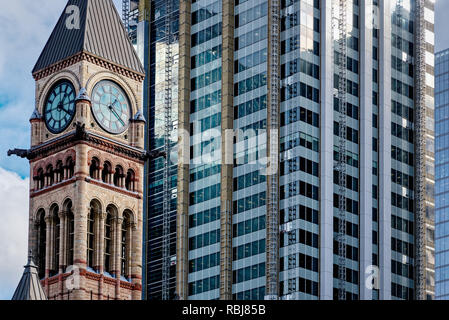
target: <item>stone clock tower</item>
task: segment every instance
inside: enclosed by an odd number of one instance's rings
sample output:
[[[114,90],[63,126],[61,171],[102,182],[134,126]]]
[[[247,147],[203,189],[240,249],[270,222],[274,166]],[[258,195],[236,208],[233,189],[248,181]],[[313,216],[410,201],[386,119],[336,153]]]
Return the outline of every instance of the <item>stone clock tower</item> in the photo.
[[[144,79],[144,70],[128,38],[112,0],[69,0],[33,70],[33,76],[36,81],[35,109],[30,120],[31,126],[31,148],[27,150],[15,150],[8,152],[30,159],[30,189],[29,248],[39,269],[39,275],[47,298],[51,300],[91,299],[96,300],[141,299],[143,204],[143,169],[147,156],[144,146],[145,120],[142,115],[142,83]]]

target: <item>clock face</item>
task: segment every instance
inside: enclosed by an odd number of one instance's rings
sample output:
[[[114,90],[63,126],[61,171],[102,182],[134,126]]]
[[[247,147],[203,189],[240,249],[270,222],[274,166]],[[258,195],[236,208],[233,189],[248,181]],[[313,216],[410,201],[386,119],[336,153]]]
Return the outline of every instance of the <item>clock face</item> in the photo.
[[[63,81],[55,85],[48,95],[44,108],[44,116],[46,125],[49,131],[55,134],[63,132],[69,125],[72,121],[75,115],[75,90],[72,84],[67,81]]]
[[[120,86],[113,82],[108,80],[101,81],[94,87],[92,95],[92,108],[93,114],[98,124],[106,131],[113,134],[119,134],[124,132],[128,126],[131,112],[129,102],[125,93]]]

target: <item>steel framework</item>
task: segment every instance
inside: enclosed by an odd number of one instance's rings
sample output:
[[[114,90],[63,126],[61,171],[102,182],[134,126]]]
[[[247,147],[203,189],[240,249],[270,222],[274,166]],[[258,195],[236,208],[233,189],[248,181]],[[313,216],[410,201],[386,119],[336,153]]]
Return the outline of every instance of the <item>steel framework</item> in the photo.
[[[269,136],[270,141],[269,154],[271,169],[278,166],[279,162],[279,151],[278,147],[279,127],[279,114],[280,68],[279,69],[280,53],[280,46],[279,42],[280,34],[280,0],[271,0],[269,12],[270,16],[270,24],[269,28],[270,36],[269,40],[270,50],[269,75],[269,106],[270,110],[268,116],[270,117]],[[278,170],[275,172],[267,172],[268,176],[268,180],[267,219],[267,278],[266,299],[271,300],[277,300],[279,297],[278,283],[279,243],[279,193]]]
[[[165,123],[164,138],[164,152],[166,155],[164,159],[163,180],[163,216],[162,269],[162,300],[169,300],[170,259],[170,202],[171,198],[170,189],[170,157],[171,141],[170,137],[173,129],[172,114],[172,91],[173,81],[172,77],[173,55],[172,48],[173,38],[171,26],[172,4],[172,0],[166,0],[165,35],[166,48],[165,49],[165,83],[164,112]]]
[[[129,26],[130,8],[130,0],[122,0],[122,19],[127,33],[129,33]]]
[[[337,238],[338,246],[338,300],[346,300],[346,240],[345,242],[346,234],[346,146],[347,124],[346,120],[347,114],[347,24],[347,0],[334,0],[333,5],[333,26],[334,44],[335,48],[334,52],[337,56],[335,68],[338,79],[337,90],[335,94],[338,102],[338,157],[336,166],[336,170],[338,174],[338,234]]]
[[[415,84],[416,88],[415,115],[415,126],[416,134],[415,151],[416,155],[415,166],[416,187],[415,196],[416,210],[415,214],[416,218],[416,246],[415,250],[416,278],[416,299],[420,300],[424,300],[426,291],[425,274],[426,263],[425,258],[425,213],[426,209],[425,198],[426,172],[425,163],[426,151],[425,147],[426,121],[426,109],[425,105],[426,85],[425,75],[426,71],[425,53],[426,49],[424,9],[424,0],[416,0],[416,28],[415,32],[416,42],[415,64],[416,72]]]

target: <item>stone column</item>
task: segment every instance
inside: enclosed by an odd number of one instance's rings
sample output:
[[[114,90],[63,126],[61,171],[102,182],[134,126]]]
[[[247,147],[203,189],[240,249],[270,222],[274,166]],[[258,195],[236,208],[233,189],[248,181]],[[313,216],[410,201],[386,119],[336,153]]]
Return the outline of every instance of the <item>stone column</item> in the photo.
[[[59,212],[58,215],[60,220],[59,237],[60,237],[59,242],[59,266],[55,266],[59,269],[59,273],[60,273],[64,272],[64,268],[66,265],[66,217],[66,213],[64,212]]]
[[[115,169],[111,168],[111,169],[108,175],[107,176],[106,182],[110,184],[113,184],[114,180],[113,182],[114,179]]]
[[[51,253],[51,246],[50,248],[51,240],[51,227],[52,223],[51,222],[52,220],[50,216],[46,216],[45,218],[46,226],[46,247],[45,268],[45,284],[46,294],[48,298],[50,293],[48,282],[49,275],[50,273]]]
[[[63,180],[67,180],[68,178],[68,166],[63,166]]]
[[[64,288],[63,273],[67,264],[66,241],[67,230],[66,229],[67,225],[66,220],[67,222],[67,217],[66,212],[62,211],[58,213],[60,221],[59,236],[60,237],[59,242],[59,266],[57,266],[59,270],[59,276],[58,274],[59,282],[60,300],[63,300],[64,296]]]
[[[132,239],[130,248],[131,254],[130,267],[131,265],[131,281],[135,289],[132,292],[132,300],[141,300],[142,278],[142,227],[143,223],[142,220],[143,204],[141,201],[139,205],[139,210],[135,218],[137,222],[132,224]]]
[[[74,235],[74,265],[77,267],[80,274],[79,288],[74,288],[72,296],[74,300],[82,300],[87,298],[84,292],[85,286],[85,273],[87,261],[87,216],[90,211],[88,193],[88,185],[84,179],[88,176],[87,159],[87,146],[80,144],[76,146],[76,151],[77,157],[75,166],[75,171],[79,180],[75,183],[76,189],[76,194],[73,202],[75,234]]]
[[[55,244],[53,240],[54,240],[55,223],[54,222],[53,216],[50,216],[50,221],[49,225],[50,231],[50,240],[47,244],[49,248],[49,250],[48,252],[50,261],[48,266],[49,272],[52,270],[56,269],[55,266],[54,247]]]
[[[93,172],[93,176],[92,178],[97,180],[101,180],[102,172],[103,168],[100,164],[99,167]]]
[[[120,217],[118,218],[117,218],[114,224],[114,237],[113,242],[114,252],[113,250],[114,258],[114,267],[116,278],[116,282],[115,299],[118,300],[120,299],[120,287],[121,265],[121,231],[123,220],[124,219]]]
[[[49,276],[50,267],[51,259],[51,249],[50,245],[52,241],[51,240],[51,230],[52,220],[50,216],[46,216],[45,218],[46,228],[46,248],[45,267],[45,277],[48,278]]]
[[[98,238],[98,242],[97,251],[98,252],[97,257],[98,272],[102,275],[101,276],[99,284],[99,300],[103,300],[104,275],[104,228],[106,216],[106,212],[104,212],[99,214],[98,225],[98,230],[99,230],[97,234]]]

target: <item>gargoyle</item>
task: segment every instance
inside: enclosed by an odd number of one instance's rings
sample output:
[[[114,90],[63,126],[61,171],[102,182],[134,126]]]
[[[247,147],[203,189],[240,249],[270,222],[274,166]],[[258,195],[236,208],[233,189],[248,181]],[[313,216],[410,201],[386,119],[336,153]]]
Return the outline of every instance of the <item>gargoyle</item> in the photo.
[[[10,150],[7,152],[8,156],[16,155],[17,156],[21,158],[29,158],[30,154],[30,150],[24,149],[12,149],[14,150]]]

